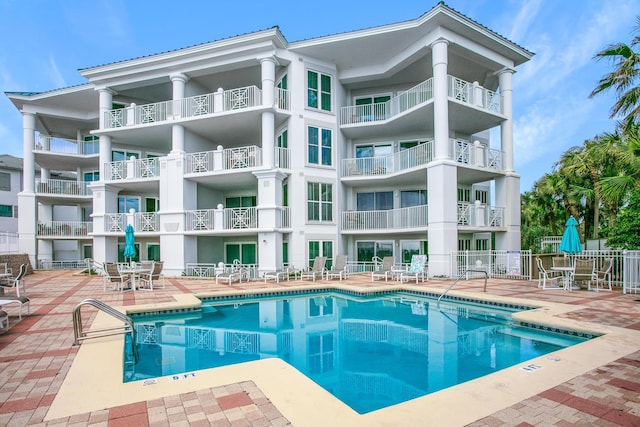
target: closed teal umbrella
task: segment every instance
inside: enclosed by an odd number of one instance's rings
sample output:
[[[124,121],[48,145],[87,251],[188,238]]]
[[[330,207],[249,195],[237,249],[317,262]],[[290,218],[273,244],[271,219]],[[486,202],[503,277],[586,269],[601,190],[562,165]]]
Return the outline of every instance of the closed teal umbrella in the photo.
[[[581,244],[580,239],[577,228],[578,223],[576,219],[571,216],[566,222],[566,228],[563,235],[559,248],[560,251],[569,254],[574,254],[581,253],[583,249]]]
[[[125,246],[123,255],[125,259],[130,258],[130,262],[137,254],[135,247],[134,228],[129,223],[125,230]]]

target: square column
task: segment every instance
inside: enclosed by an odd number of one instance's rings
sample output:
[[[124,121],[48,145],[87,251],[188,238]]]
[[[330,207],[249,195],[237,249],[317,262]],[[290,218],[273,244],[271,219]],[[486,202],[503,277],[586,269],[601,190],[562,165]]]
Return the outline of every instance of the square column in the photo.
[[[449,276],[451,271],[450,264],[450,253],[457,250],[458,233],[457,224],[457,166],[447,161],[434,164],[427,169],[428,209],[428,234],[429,256],[429,275],[434,276]]]

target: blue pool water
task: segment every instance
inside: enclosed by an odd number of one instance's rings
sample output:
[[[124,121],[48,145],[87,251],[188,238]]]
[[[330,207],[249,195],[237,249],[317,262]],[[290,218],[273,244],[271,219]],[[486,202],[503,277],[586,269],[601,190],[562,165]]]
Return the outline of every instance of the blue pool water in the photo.
[[[439,306],[434,299],[421,294],[397,293],[369,296],[331,292],[273,296],[256,299],[219,299],[204,302],[201,310],[171,315],[134,316],[139,362],[132,366],[125,364],[124,381],[133,381],[274,357],[281,358],[358,412],[366,413],[428,394],[584,341],[590,338],[564,331],[550,331],[513,323],[510,314],[528,307],[508,307],[463,301],[442,300]]]

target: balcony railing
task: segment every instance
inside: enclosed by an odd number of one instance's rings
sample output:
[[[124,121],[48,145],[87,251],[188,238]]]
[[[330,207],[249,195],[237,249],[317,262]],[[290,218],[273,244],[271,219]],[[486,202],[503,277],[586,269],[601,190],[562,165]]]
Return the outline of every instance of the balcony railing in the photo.
[[[38,222],[37,233],[38,236],[65,237],[79,237],[86,236],[93,231],[93,222],[67,221],[49,221],[47,222]]]
[[[37,179],[36,181],[35,190],[37,194],[48,194],[68,196],[91,196],[91,191],[87,188],[88,183],[83,181],[76,181],[52,179]]]
[[[458,225],[477,227],[498,227],[503,226],[504,208],[498,207],[492,207],[486,204],[476,203],[458,202]]]
[[[502,112],[501,107],[499,94],[482,87],[475,83],[471,83],[449,75],[448,78],[448,97],[464,103],[471,104],[489,111],[500,113]]]
[[[382,121],[403,113],[411,109],[432,99],[433,97],[433,81],[431,78],[403,92],[383,103],[377,103],[365,105],[349,106],[342,107],[340,111],[340,124],[343,125],[370,122]]]
[[[262,149],[256,146],[248,146],[244,147],[217,150],[204,152],[190,153],[186,154],[185,169],[185,174],[202,173],[250,168],[262,166]]]
[[[341,177],[369,176],[377,176],[390,174],[399,172],[429,163],[433,158],[433,145],[431,140],[430,140],[411,148],[386,156],[363,158],[342,159],[341,168]]]
[[[504,152],[486,146],[478,143],[472,143],[468,140],[454,139],[450,139],[450,147],[449,154],[452,159],[459,163],[462,163],[477,167],[495,170],[503,170],[504,160]]]
[[[186,220],[185,227],[186,231],[230,230],[231,229],[252,229],[258,227],[257,207],[250,208],[232,208],[193,210],[186,211]],[[280,207],[280,214],[279,223],[275,227],[286,228],[290,227],[290,207]]]
[[[99,144],[98,140],[84,141],[71,140],[40,135],[39,139],[35,145],[35,150],[56,153],[80,155],[97,155],[99,152]]]
[[[290,96],[288,90],[276,87],[275,90],[275,102],[274,102],[276,107],[282,110],[289,110],[290,106]]]
[[[262,92],[256,85],[226,90],[219,89],[217,92],[138,106],[134,104],[128,107],[106,111],[104,125],[106,129],[162,122],[169,120],[192,118],[204,115],[243,109],[260,106],[262,102]],[[276,106],[281,109],[289,109],[289,96],[288,91],[276,87],[275,96]]]
[[[342,230],[347,231],[368,230],[391,229],[397,230],[404,229],[409,229],[419,227],[426,227],[428,223],[427,205],[422,205],[411,207],[387,210],[357,211],[346,211],[342,213]]]
[[[135,212],[133,215],[124,213],[109,213],[105,214],[105,232],[120,233],[124,233],[126,227],[128,223],[128,217],[131,217],[131,222],[135,233],[142,232],[156,232],[160,231],[160,226],[159,215],[155,212]]]
[[[151,178],[159,177],[160,173],[159,162],[158,158],[145,158],[141,159],[133,159],[121,161],[110,162],[105,164],[105,174],[108,180],[117,181],[121,180]]]
[[[291,165],[290,156],[290,152],[288,148],[276,147],[275,156],[275,166],[282,169],[290,169],[290,163]]]

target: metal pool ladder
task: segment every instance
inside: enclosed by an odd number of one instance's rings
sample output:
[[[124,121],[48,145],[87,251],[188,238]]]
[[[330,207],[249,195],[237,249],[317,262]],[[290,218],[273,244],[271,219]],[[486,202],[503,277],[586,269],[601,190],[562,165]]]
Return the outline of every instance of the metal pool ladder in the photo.
[[[437,302],[437,306],[439,307],[440,301],[448,292],[449,290],[453,288],[456,283],[462,278],[466,276],[467,274],[471,272],[478,273],[483,273],[484,275],[484,292],[486,292],[487,282],[488,278],[488,274],[486,270],[474,269],[466,269],[463,273],[459,275],[456,279],[438,298]]]
[[[88,298],[76,305],[73,312],[74,346],[80,345],[81,341],[86,339],[103,337],[121,334],[130,334],[131,352],[135,365],[138,361],[138,354],[135,342],[135,330],[132,319],[128,316],[99,300],[92,298]],[[89,330],[84,330],[81,317],[81,308],[87,305],[92,306],[102,311],[123,322],[123,325]]]

